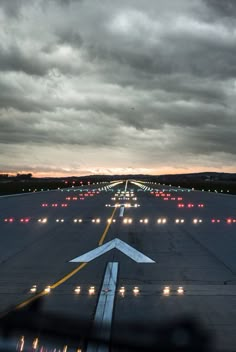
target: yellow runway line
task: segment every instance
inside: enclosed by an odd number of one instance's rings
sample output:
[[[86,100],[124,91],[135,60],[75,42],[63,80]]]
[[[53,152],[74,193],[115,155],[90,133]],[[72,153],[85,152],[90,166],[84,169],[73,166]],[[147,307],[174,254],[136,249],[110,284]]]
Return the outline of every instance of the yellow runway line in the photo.
[[[49,293],[44,290],[43,290],[33,296],[18,304],[12,309],[11,309],[0,314],[0,318],[4,317],[5,316],[12,311],[23,308],[41,297],[45,296]],[[54,283],[55,284],[50,285],[50,289],[54,289],[59,286],[65,282],[85,267],[88,263],[81,263],[79,266],[64,276]],[[115,207],[112,213],[111,218],[111,222],[107,224],[107,225],[98,243],[99,246],[103,244],[104,241],[111,224],[114,216],[115,215],[116,207]]]
[[[115,207],[112,214],[110,219],[111,219],[110,223],[108,223],[101,237],[101,239],[100,239],[98,244],[99,244],[100,247],[102,245],[104,241],[108,231],[113,219],[115,213],[117,208]]]

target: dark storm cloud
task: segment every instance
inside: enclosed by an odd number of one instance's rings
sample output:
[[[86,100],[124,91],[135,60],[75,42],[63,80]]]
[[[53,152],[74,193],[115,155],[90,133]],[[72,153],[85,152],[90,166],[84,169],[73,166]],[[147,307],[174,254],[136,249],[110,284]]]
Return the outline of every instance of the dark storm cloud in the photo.
[[[47,68],[46,64],[39,61],[37,57],[33,56],[29,56],[16,46],[13,46],[9,48],[5,50],[5,49],[0,47],[0,70],[3,71],[20,71],[30,75],[45,75],[47,72]]]
[[[67,6],[71,4],[72,3],[81,1],[85,1],[83,0],[51,0],[56,2],[54,3],[59,3],[63,5],[67,5]]]
[[[12,1],[6,0],[1,0],[0,4],[0,8],[2,8],[6,14],[10,17],[14,16],[12,17],[18,16],[19,13],[21,8],[26,2],[25,0]]]
[[[198,128],[194,129],[188,128],[181,131],[181,137],[178,143],[179,143],[178,148],[183,150],[184,153],[186,142],[188,146],[188,152],[196,155],[196,149],[199,155],[203,155],[207,156],[216,154],[225,153],[226,158],[232,161],[235,161],[236,135],[235,130],[231,130],[230,127],[222,127],[220,135],[216,126],[208,126],[203,129]],[[223,161],[220,158],[220,160],[223,165]],[[227,153],[229,157],[226,157]]]
[[[117,158],[128,163],[135,158],[146,166],[154,160],[159,163],[166,158],[175,162],[177,154],[186,155],[185,163],[192,163],[192,154],[199,158],[203,155],[213,162],[219,153],[224,153],[224,161],[232,158],[236,137],[235,104],[236,76],[236,39],[234,21],[236,6],[235,1],[191,0],[152,0],[147,6],[144,0],[112,2],[63,0],[5,1],[0,2],[0,20],[3,25],[0,31],[0,134],[1,152],[9,157],[7,150],[12,146],[21,153],[28,144],[37,149],[48,147],[47,155],[53,157],[52,147],[65,146],[64,158],[72,161],[71,148],[83,148],[83,152],[102,150],[100,158],[102,164],[106,160],[113,162],[110,152],[116,153]]]
[[[224,16],[229,17],[235,18],[236,14],[236,4],[235,0],[204,0],[204,1],[207,5],[212,10],[220,17]]]
[[[106,119],[100,118],[96,118],[87,116],[85,122],[82,121],[78,122],[75,116],[63,113],[67,121],[62,120],[59,115],[57,119],[49,115],[41,117],[41,114],[21,115],[12,110],[0,118],[0,142],[6,144],[20,144],[31,143],[45,145],[54,145],[59,144],[85,146],[109,146],[116,144],[115,131],[107,125]],[[103,134],[106,128],[107,133]]]
[[[145,36],[140,33],[141,37],[133,39],[133,42],[126,43],[125,39],[118,38],[119,45],[111,43],[108,47],[101,42],[97,45],[88,48],[91,58],[96,57],[113,65],[116,61],[121,67],[131,67],[136,75],[147,74],[142,79],[149,79],[148,75],[152,77],[157,75],[166,76],[177,74],[188,74],[198,77],[205,77],[225,79],[235,77],[236,75],[236,66],[234,62],[236,54],[236,39],[234,33],[234,27],[230,29],[226,28],[215,28],[208,25],[202,26],[197,23],[189,23],[186,17],[180,25],[180,30],[173,28],[169,30],[162,34],[161,41],[154,44],[147,45]],[[186,31],[182,27],[186,26]],[[112,40],[108,36],[107,40]]]
[[[60,30],[57,34],[58,38],[58,43],[65,44],[69,44],[76,47],[81,47],[83,43],[83,40],[81,36],[77,31],[72,28],[65,30],[60,33]]]

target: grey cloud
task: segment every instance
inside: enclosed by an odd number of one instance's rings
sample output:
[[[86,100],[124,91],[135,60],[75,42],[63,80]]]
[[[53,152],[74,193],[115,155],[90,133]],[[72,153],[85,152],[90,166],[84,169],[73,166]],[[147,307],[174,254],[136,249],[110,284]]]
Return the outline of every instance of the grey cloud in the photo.
[[[18,16],[22,6],[24,5],[25,1],[25,0],[12,1],[6,0],[1,0],[0,5],[0,9],[2,8],[7,15],[11,17],[16,17]]]
[[[0,102],[0,109],[2,108],[4,112],[5,111],[12,108],[19,111],[27,113],[28,112],[38,112],[42,111],[46,112],[51,111],[54,109],[50,104],[43,101],[39,101],[35,99],[26,96],[25,97],[23,92],[12,89],[9,89],[9,87],[4,87],[4,85],[0,84],[0,90],[2,89],[1,97]],[[0,119],[2,114],[4,113],[0,111]]]
[[[116,143],[114,137],[116,133],[113,129],[106,125],[106,121],[100,115],[95,124],[95,118],[93,117],[84,121],[81,119],[76,119],[76,115],[71,117],[68,113],[66,117],[68,121],[63,122],[54,117],[54,120],[49,114],[48,118],[41,118],[40,114],[35,114],[30,116],[17,116],[14,111],[8,111],[7,116],[0,118],[0,142],[7,144],[19,144],[32,143],[36,145],[48,145],[59,144],[84,146],[91,145],[99,147],[108,145],[111,146]],[[103,134],[106,127],[107,133]]]
[[[235,17],[236,13],[236,4],[235,0],[204,0],[204,2],[208,5],[211,10],[215,10],[214,11],[218,16],[223,17],[221,16],[231,17]]]
[[[46,74],[48,69],[45,63],[39,61],[37,57],[38,56],[31,56],[26,53],[23,52],[19,47],[15,45],[7,49],[1,48],[0,53],[0,70],[3,71],[17,71],[24,72],[30,75],[44,75]]]
[[[58,38],[58,43],[65,44],[69,44],[76,47],[81,47],[83,43],[83,40],[79,32],[74,29],[75,28],[69,28],[71,29],[64,30],[60,32],[59,30],[57,34],[56,32],[55,34]]]
[[[4,24],[13,21],[13,25],[0,30],[1,39],[0,62],[0,141],[8,148],[13,144],[17,149],[29,145],[36,148],[66,146],[69,159],[71,148],[90,148],[96,151],[105,149],[104,158],[111,149],[128,160],[132,155],[145,165],[154,161],[158,161],[173,154],[173,161],[178,153],[214,158],[221,152],[231,156],[235,147],[235,89],[234,82],[236,74],[236,41],[233,24],[234,1],[192,0],[166,0],[150,1],[148,6],[141,0],[130,0],[115,2],[61,0],[5,1],[1,2]]]
[[[228,43],[222,38],[215,36],[214,38],[200,37],[195,34],[183,33],[179,34],[171,33],[166,32],[162,42],[154,46],[147,47],[142,45],[145,41],[145,37],[142,38],[142,44],[140,45],[139,40],[131,42],[128,47],[121,41],[119,46],[111,44],[109,47],[104,47],[102,42],[97,45],[88,47],[88,51],[92,57],[98,57],[102,62],[105,61],[109,64],[114,65],[114,62],[118,62],[121,68],[128,66],[134,69],[134,73],[139,75],[144,74],[158,76],[179,74],[188,74],[203,77],[226,79],[236,76],[236,67],[234,63],[236,52],[236,39],[232,36],[232,40]]]
[[[200,154],[209,156],[210,155],[216,155],[222,153],[229,154],[228,158],[232,160],[236,160],[235,152],[236,144],[236,132],[230,128],[230,126],[219,128],[215,126],[209,126],[203,129],[187,129],[184,131],[182,131],[182,140],[178,143],[182,144],[182,149],[186,148],[186,140],[187,142],[187,152],[191,152],[191,153],[196,155]]]
[[[73,3],[78,2],[85,1],[83,0],[52,0],[50,1],[55,1],[55,5],[56,4],[60,3],[59,4],[67,6]]]

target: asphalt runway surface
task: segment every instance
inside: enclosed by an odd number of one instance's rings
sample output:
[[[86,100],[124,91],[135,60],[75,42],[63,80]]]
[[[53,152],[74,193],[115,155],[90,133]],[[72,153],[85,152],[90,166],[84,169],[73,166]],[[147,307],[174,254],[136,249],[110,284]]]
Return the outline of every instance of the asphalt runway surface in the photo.
[[[56,314],[64,318],[79,320],[88,323],[88,330],[106,323],[107,330],[105,338],[117,341],[122,335],[122,326],[129,328],[125,336],[131,338],[132,342],[139,342],[139,335],[132,332],[132,325],[138,325],[145,328],[163,324],[186,316],[195,318],[212,337],[214,350],[221,351],[236,351],[236,196],[188,190],[167,186],[137,182],[124,181],[116,184],[99,184],[54,191],[0,197],[0,311],[3,317],[7,316],[11,311],[25,309],[39,299],[43,301],[41,312]],[[47,342],[41,334],[33,337],[19,331],[13,342],[18,351],[28,351],[31,345],[34,351],[108,351],[108,346],[92,345],[79,339],[77,347],[70,345],[70,338],[66,339],[53,347],[47,347]],[[185,338],[179,338],[179,345],[186,343]],[[87,256],[79,257],[89,252]]]

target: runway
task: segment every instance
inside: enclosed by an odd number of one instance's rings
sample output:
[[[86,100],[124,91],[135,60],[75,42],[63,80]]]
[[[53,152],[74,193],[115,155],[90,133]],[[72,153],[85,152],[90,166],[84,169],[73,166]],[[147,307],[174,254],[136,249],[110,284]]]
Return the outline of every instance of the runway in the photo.
[[[130,326],[132,331],[132,325],[153,326],[187,316],[194,317],[212,336],[216,351],[232,351],[236,345],[236,212],[236,197],[227,195],[183,189],[158,184],[124,180],[123,182],[99,184],[61,190],[0,198],[0,310],[4,316],[15,308],[22,309],[43,296],[42,312],[55,313],[70,319],[79,319],[87,322],[89,330],[104,323],[108,326],[107,337],[112,341],[119,340],[121,326]],[[14,343],[19,351],[26,351],[29,346],[33,346],[34,350],[46,350],[46,341],[38,335],[33,338],[19,333]],[[69,340],[49,348],[56,351],[109,351],[108,346],[85,344],[79,338],[77,347],[71,346]],[[137,336],[129,336],[133,343],[138,341]]]

